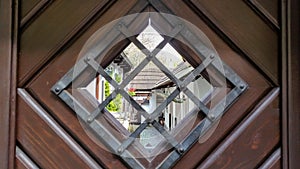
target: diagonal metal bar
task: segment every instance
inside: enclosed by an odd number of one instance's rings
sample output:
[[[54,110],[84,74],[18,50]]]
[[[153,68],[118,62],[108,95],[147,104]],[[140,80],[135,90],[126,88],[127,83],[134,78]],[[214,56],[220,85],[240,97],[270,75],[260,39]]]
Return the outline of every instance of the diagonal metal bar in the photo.
[[[131,97],[127,92],[122,89],[119,91],[122,96],[130,103],[131,103],[132,106],[134,106],[134,108],[138,111],[147,119],[148,119],[150,115],[148,114],[146,110]]]
[[[140,51],[144,53],[147,57],[150,56],[151,56],[152,61],[157,65],[159,69],[165,73],[176,85],[179,85],[180,81],[173,75],[172,74],[169,69],[164,66],[155,56],[162,50],[164,46],[168,43],[181,31],[183,27],[182,24],[179,24],[175,26],[175,28],[169,33],[171,34],[167,37],[151,52],[138,40],[137,41],[136,37],[129,36],[132,35],[125,25],[120,26],[119,29],[122,33],[140,49]]]
[[[89,123],[95,120],[99,115],[104,108],[116,97],[117,93],[118,92],[114,91],[101,103],[100,104],[89,116],[89,117],[85,120]]]
[[[100,123],[96,121],[93,121],[93,122],[89,124],[89,129],[90,129],[94,132],[95,132],[98,137],[105,145],[105,146],[113,152],[117,153],[117,148],[122,144]],[[58,96],[63,100],[64,100],[67,105],[74,110],[74,111],[81,120],[85,120],[88,116],[89,115],[88,110],[85,109],[83,105],[76,100],[67,90],[63,90]],[[130,151],[125,151],[123,155],[125,157],[121,156],[121,157],[127,164],[133,168],[137,168],[142,169],[144,168],[142,164],[137,160],[135,159],[134,155],[129,152]]]
[[[130,37],[131,34],[124,24],[123,26],[119,26],[119,30],[133,42],[147,57],[152,56],[152,60],[154,64],[172,80],[177,86],[182,87],[182,88],[187,86],[189,82],[190,82],[197,76],[190,76],[188,79],[191,81],[184,81],[186,82],[186,86],[182,85],[180,80],[167,68],[154,56],[174,37],[182,30],[183,26],[181,25],[176,26],[171,32],[170,36],[166,38],[163,42],[160,43],[152,53],[139,41],[134,37]],[[178,90],[176,89],[151,115],[150,119],[153,119],[157,117],[162,111],[179,93],[179,88]],[[207,66],[202,66],[195,70],[201,70],[198,74]],[[203,108],[205,112],[209,112],[207,111]],[[190,78],[193,77],[193,79]]]
[[[92,122],[95,118],[99,117],[98,116],[101,112],[109,103],[110,102],[115,98],[118,93],[118,90],[115,90],[101,103],[100,104],[91,114],[87,119],[87,122]],[[118,85],[105,71],[94,59],[88,57],[87,59],[86,57],[86,62],[95,70],[109,82],[116,88]]]
[[[121,146],[119,146],[119,148],[117,150],[119,154],[122,154],[124,151],[125,150],[129,147],[140,134],[148,125],[148,122],[144,122],[132,133],[131,134],[126,140],[122,142]]]
[[[207,117],[201,121],[193,130],[189,135],[182,143],[183,154],[178,153],[177,151],[173,151],[160,165],[159,168],[162,169],[168,168],[172,168],[175,164],[182,156],[182,155],[190,149],[194,143],[212,127],[213,122]],[[214,115],[216,119],[219,119],[226,111],[223,107],[228,108],[229,105],[233,103],[236,98],[240,95],[242,91],[238,88],[236,87],[224,98],[210,111],[216,115]]]
[[[97,109],[93,111],[93,112],[87,120],[88,122],[92,122],[109,103],[113,99],[115,98],[118,93],[119,93],[130,103],[140,112],[141,112],[144,117],[148,119],[149,115],[133,98],[129,96],[127,92],[125,92],[123,88],[119,87],[122,85],[117,84],[117,82],[110,77],[105,71],[94,59],[88,58],[86,59],[87,63],[102,76],[115,88],[115,91],[108,96],[97,108]]]
[[[186,87],[183,91],[194,103],[195,105],[207,115],[209,112],[209,110],[204,103],[199,100],[201,99],[199,99],[194,95],[192,91],[191,91],[187,88]]]
[[[169,78],[177,85],[175,86],[181,87],[181,81],[163,64],[162,64],[156,57],[152,59],[153,63]]]
[[[220,74],[223,74],[233,85],[238,86],[243,86],[241,90],[245,90],[247,88],[246,84],[230,67],[225,63],[221,60],[217,61],[219,62],[212,62],[212,64]],[[217,56],[217,54],[206,47],[205,46],[204,44],[199,45],[195,45],[190,39],[192,38],[196,38],[196,40],[199,44],[201,40],[196,37],[198,36],[194,36],[194,34],[188,30],[184,31],[183,31],[182,35],[187,41],[190,45],[200,57],[203,56],[206,58],[210,57],[214,55]]]
[[[151,119],[155,119],[159,114],[165,107],[165,105],[168,105],[177,95],[174,97],[173,93],[177,92],[177,88],[178,89],[180,93],[180,90],[184,90],[186,89],[188,84],[193,81],[196,77],[198,75],[214,60],[214,57],[210,57],[206,59],[197,67],[197,68],[193,70],[193,72],[188,75],[184,80],[183,82],[182,82],[169,71],[158,59],[154,58],[153,57],[153,62],[160,68],[166,69],[166,73],[164,74],[168,75],[176,81],[178,81],[179,84],[175,91],[173,91],[171,95],[167,97],[167,98],[151,115]],[[197,104],[195,105],[199,105],[199,108],[203,108],[202,110],[207,114],[209,111],[205,109],[206,105],[204,108],[201,104],[198,104],[196,100],[194,100]]]
[[[90,66],[102,76],[112,85],[113,85],[114,88],[117,89],[119,88],[119,84],[114,80],[113,80],[111,76],[109,76],[105,70],[93,59],[91,58],[87,58],[86,61]]]
[[[153,127],[155,127],[164,137],[171,145],[179,151],[181,150],[178,150],[182,147],[181,146],[176,139],[167,132],[161,124],[159,124],[155,119],[152,123]]]
[[[135,76],[137,76],[137,74],[141,72],[144,67],[152,60],[153,56],[151,55],[148,56],[133,70],[122,82],[120,86],[120,88],[122,88],[126,87],[126,84],[127,86],[129,82],[134,79]]]
[[[160,115],[160,114],[165,108],[168,104],[174,100],[176,96],[180,93],[180,89],[178,87],[166,98],[167,99],[163,101],[151,114],[149,118],[149,121],[152,121],[153,120]]]
[[[83,60],[87,57],[91,57],[95,59],[99,57],[110,45],[112,45],[115,40],[121,35],[120,31],[119,31],[115,29],[110,29],[100,42],[98,42],[94,48],[94,50],[89,51],[81,60],[75,64],[77,65],[73,67],[54,85],[51,89],[51,91],[57,95],[63,90],[68,87],[71,83],[81,75],[81,73],[85,71],[87,67],[87,64]],[[130,10],[128,13],[129,14],[137,13],[140,12],[148,6],[149,4],[148,0],[140,0],[136,2],[136,3]],[[125,20],[121,20],[115,25],[117,25],[122,22],[122,24],[129,25],[135,20],[137,19],[139,15],[138,14],[134,14],[133,17],[130,17]]]
[[[185,78],[182,84],[184,86],[186,86],[196,78],[209,64],[211,64],[212,61],[213,63],[214,57],[209,57],[205,59],[204,60],[196,69],[195,69]]]
[[[165,105],[168,105],[180,92],[180,90],[185,90],[186,87],[187,89],[187,85],[194,80],[194,78],[202,72],[208,64],[210,64],[212,60],[211,58],[208,58],[204,60],[197,68],[193,70],[193,72],[189,74],[187,78],[185,78],[183,82],[181,82],[180,88],[178,87],[171,93],[164,102],[160,104],[157,108],[150,116],[151,119],[155,119],[159,114],[165,107]],[[175,94],[176,92],[176,96]]]
[[[115,80],[112,79],[98,63],[94,60],[89,60],[88,63],[99,73],[107,80],[109,81],[112,86],[116,89],[116,92],[121,94],[125,99],[135,107],[135,109],[142,113],[142,115],[146,118],[150,117],[149,116],[149,115],[134,99],[130,96],[129,95],[124,89],[124,87],[122,87],[122,84],[120,85],[117,84]]]
[[[180,86],[181,82],[170,70],[155,57],[152,60],[153,63],[169,78],[178,86]],[[165,36],[165,40],[167,43],[165,45],[161,46],[159,45],[155,48],[154,52],[158,51],[157,53],[169,42],[181,32],[183,28],[183,25],[181,24],[177,24],[174,29],[173,29],[168,37]]]
[[[197,37],[193,31],[191,31],[187,26],[184,30],[184,31],[179,32],[182,36],[201,58],[202,59],[207,58],[211,56],[211,54],[215,54],[217,53],[213,51],[207,47],[206,46],[198,36]],[[224,73],[226,77],[230,82],[236,86],[241,86],[240,90],[244,91],[247,87],[247,85],[230,67],[222,61],[220,60],[218,64],[218,62],[214,62],[212,63],[217,70],[218,71],[222,74]],[[173,14],[173,12],[160,0],[149,0],[149,3],[158,11],[166,13]],[[173,27],[177,25],[177,23],[181,22],[181,20],[177,18],[174,17],[173,16],[171,20],[167,15],[161,15],[165,20],[168,23]],[[223,68],[222,70],[219,66],[222,65],[221,67]]]
[[[120,23],[118,27],[118,30],[128,39],[132,42],[147,56],[149,56],[151,53],[141,42],[137,40],[135,36],[131,36],[134,35],[130,32],[125,24]]]
[[[159,168],[171,168],[182,156],[185,152],[189,150],[199,137],[205,133],[207,129],[209,129],[213,122],[207,118],[211,117],[220,118],[224,112],[222,108],[223,104],[220,106],[218,105],[211,110],[206,118],[198,125],[196,127],[183,142],[180,151],[175,150],[160,164]],[[74,71],[74,67],[59,81],[50,89],[56,94],[84,120],[89,116],[89,112],[82,110],[80,106],[81,111],[77,112],[75,109],[78,105],[75,106],[73,102],[77,100],[69,94],[66,94],[65,88],[84,71],[87,66],[86,62],[81,60],[79,63],[79,70]],[[247,88],[247,84],[228,66],[222,62],[223,70],[216,62],[212,62],[213,66],[222,74],[224,70],[225,77],[237,87],[227,95],[227,99],[225,103],[226,108],[233,103],[236,98]],[[179,33],[187,40],[187,41],[202,59],[207,59],[215,53],[206,47],[204,43],[190,30],[187,28]],[[123,97],[128,101],[134,101],[131,103],[136,103],[136,107],[140,106],[126,93],[123,88],[140,72],[165,45],[167,41],[163,41],[161,46],[159,46],[152,52],[145,50],[145,47],[135,44],[144,52],[146,52],[146,58],[140,68],[134,70],[131,77],[124,80],[128,82],[124,82],[115,89],[122,89],[115,93],[115,95],[119,92],[125,92],[123,94],[127,97]],[[118,148],[122,144],[113,136],[110,133],[104,126],[96,121],[92,121],[89,125],[92,129],[107,146],[107,147],[118,154]],[[182,82],[176,82],[171,75],[169,78],[179,85],[174,92],[164,101],[164,104],[159,106],[147,119],[149,121],[158,115],[181,91],[185,91],[190,92],[188,90],[184,90],[189,83],[196,77],[193,76],[201,73],[201,71],[197,73],[191,74]],[[85,57],[90,56],[93,58],[97,58],[100,54],[105,49],[120,35],[120,31],[113,29],[106,35],[111,40],[103,40],[104,45],[99,42],[97,50],[90,50]],[[144,166],[136,160],[128,150],[125,150],[131,144],[128,140],[128,145],[120,157],[130,168],[144,168]],[[145,0],[146,3],[142,6],[146,6],[149,2],[156,9],[161,12],[172,13],[160,0]],[[170,25],[176,27],[180,19],[171,20],[165,19]],[[134,37],[130,37],[136,42],[139,43]],[[138,2],[144,3],[144,0]],[[199,65],[197,68],[201,69]]]

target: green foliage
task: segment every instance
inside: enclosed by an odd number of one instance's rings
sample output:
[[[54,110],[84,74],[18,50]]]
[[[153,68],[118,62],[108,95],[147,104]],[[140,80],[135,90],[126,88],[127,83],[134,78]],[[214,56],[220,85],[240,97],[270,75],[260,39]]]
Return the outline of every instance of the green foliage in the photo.
[[[121,75],[117,73],[115,73],[115,74],[114,78],[115,76],[115,81],[118,83],[122,82],[121,81]]]
[[[110,85],[107,80],[106,82],[105,80],[105,90],[104,88],[105,92],[105,98],[107,98],[110,94]]]
[[[113,103],[114,103],[116,107],[115,111],[121,111],[122,101],[122,97],[119,93],[113,101]]]
[[[109,111],[114,112],[120,111],[121,110],[122,102],[122,96],[119,94],[118,94],[115,99],[110,102],[106,107]],[[111,93],[110,89],[110,85],[109,82],[105,81],[105,98],[107,98]]]
[[[128,94],[131,96],[135,96],[137,94],[133,91],[128,91]]]

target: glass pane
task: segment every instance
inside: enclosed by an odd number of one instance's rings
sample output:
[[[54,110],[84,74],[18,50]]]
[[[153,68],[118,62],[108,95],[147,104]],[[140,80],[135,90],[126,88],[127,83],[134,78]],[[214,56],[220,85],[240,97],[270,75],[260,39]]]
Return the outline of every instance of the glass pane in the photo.
[[[149,64],[145,66],[145,68],[141,70],[133,80],[127,85],[126,89],[129,95],[130,95],[150,114],[170,95],[173,90],[169,90],[171,89],[165,85],[163,86],[159,83],[161,80],[165,75],[153,62],[149,62]],[[167,81],[171,83],[171,80],[167,77],[166,76]],[[174,84],[170,83],[169,86],[174,86]]]
[[[163,41],[164,38],[150,25],[148,25],[137,37],[137,38],[148,50],[152,51],[157,47],[159,43]]]
[[[130,103],[119,94],[118,94],[115,99],[112,100],[106,107],[107,110],[122,124],[124,128],[131,132],[135,131],[138,126],[144,121],[144,117],[143,119],[142,116],[141,112],[137,111]]]
[[[214,88],[213,87],[202,75],[200,75],[196,77],[195,80],[190,83],[187,88],[191,91],[192,91],[195,96],[201,101],[203,102],[210,99],[209,98],[210,94],[212,94]]]

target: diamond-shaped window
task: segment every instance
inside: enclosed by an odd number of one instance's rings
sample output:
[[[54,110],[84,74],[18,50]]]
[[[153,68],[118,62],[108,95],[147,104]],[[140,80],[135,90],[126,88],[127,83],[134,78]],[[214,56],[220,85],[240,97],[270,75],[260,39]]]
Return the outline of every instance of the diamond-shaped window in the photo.
[[[216,59],[218,55],[203,45],[199,47],[202,43],[195,43],[195,37],[191,37],[191,30],[187,28],[182,32],[182,24],[174,25],[169,36],[162,36],[150,24],[137,36],[126,37],[131,42],[115,55],[109,56],[110,64],[97,59],[102,51],[93,50],[83,58],[60,80],[53,86],[52,91],[62,99],[67,105],[71,107],[82,121],[89,125],[93,132],[98,135],[108,148],[115,153],[120,155],[128,165],[142,167],[133,154],[140,154],[151,162],[150,157],[156,156],[163,146],[172,148],[171,154],[162,162],[161,166],[169,167],[189,149],[196,140],[204,134],[224,112],[242,92],[246,90],[247,85],[237,74],[221,61]],[[190,46],[185,46],[185,51],[188,47],[200,58],[195,58],[183,50],[177,50],[171,44],[177,42],[171,41],[174,36],[181,33],[183,38]],[[121,21],[118,26],[119,30],[113,29],[109,37],[117,37],[116,34],[128,35],[129,29]],[[69,85],[79,79],[83,79],[87,77],[85,82],[78,85],[72,85],[74,91],[70,93]],[[90,97],[78,98],[75,93],[85,93],[80,90],[86,91]],[[85,75],[89,72],[95,72],[94,78]],[[111,43],[103,42],[103,46]],[[92,107],[87,106],[93,102]],[[109,122],[104,124],[104,120]],[[117,132],[122,132],[119,136]],[[102,117],[103,114],[108,116]]]
[[[155,111],[160,104],[164,102],[169,95],[176,89],[176,84],[167,76],[151,61],[128,83],[128,85],[123,89],[149,114]],[[115,81],[119,84],[146,58],[145,54],[137,47],[132,42],[121,52],[121,54],[117,57],[106,67],[105,72]],[[128,131],[132,132],[145,120],[144,116],[119,94],[114,99],[109,102],[106,108]],[[166,129],[171,130],[195,107],[193,103],[186,95],[182,93],[172,100],[172,102],[163,109],[159,117],[155,119],[160,122]],[[194,69],[168,42],[156,56],[158,60],[172,72],[176,78],[183,80],[187,75],[191,73]],[[99,75],[85,88],[101,103],[114,91],[114,87],[104,78]],[[155,29],[149,25],[148,25],[144,31],[137,37],[141,42],[151,50],[151,46],[155,48],[163,39]],[[192,89],[202,102],[212,91],[212,86],[202,76],[189,84],[188,88]],[[145,136],[147,132],[143,132],[140,137],[141,140],[145,140],[141,137]],[[150,134],[152,130],[153,129],[148,128]]]

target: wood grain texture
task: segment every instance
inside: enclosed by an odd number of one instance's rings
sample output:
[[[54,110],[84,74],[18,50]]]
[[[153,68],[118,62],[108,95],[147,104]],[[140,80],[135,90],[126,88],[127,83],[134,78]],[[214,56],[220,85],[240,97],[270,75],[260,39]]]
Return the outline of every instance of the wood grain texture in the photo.
[[[290,3],[291,10],[290,23],[290,30],[289,34],[290,38],[290,45],[289,43],[290,49],[288,59],[289,59],[288,64],[288,89],[289,93],[288,97],[289,115],[289,139],[289,157],[290,163],[289,168],[298,168],[300,159],[300,103],[299,105],[300,97],[300,50],[299,46],[300,42],[300,24],[299,20],[300,16],[300,2],[296,0],[291,0]]]
[[[300,98],[300,92],[299,88],[300,78],[300,60],[299,56],[300,52],[299,45],[300,41],[299,34],[300,28],[299,19],[300,15],[299,11],[300,9],[300,5],[299,1],[294,0],[290,0],[282,3],[283,8],[282,9],[282,25],[283,29],[282,34],[282,115],[283,119],[282,123],[283,143],[283,163],[282,165],[286,168],[299,168],[300,152],[300,106],[299,102]]]
[[[278,24],[280,19],[280,1],[278,0],[253,0],[251,1],[256,1],[263,7],[267,10],[270,15],[272,15],[272,16],[277,22]]]
[[[52,62],[46,67],[28,84],[28,88],[37,100],[47,106],[47,107],[55,118],[66,130],[84,146],[93,157],[96,157],[97,162],[104,164],[106,168],[126,168],[126,166],[120,161],[118,157],[102,148],[105,146],[98,142],[94,142],[87,134],[84,129],[81,125],[77,117],[74,112],[67,107],[64,102],[60,101],[58,97],[51,93],[50,89],[76,62],[77,57],[82,47],[90,36],[97,30],[102,27],[106,24],[113,20],[118,18],[124,15],[129,11],[136,1],[130,1],[130,3],[123,1],[118,1],[99,19],[88,29],[72,44],[66,49],[54,58]],[[101,146],[97,145],[100,144]]]
[[[91,168],[101,168],[83,149],[74,139],[70,137],[66,131],[46,112],[39,104],[36,100],[34,100],[28,92],[24,89],[18,89],[18,95],[30,106],[48,126],[70,147],[74,152],[76,154]]]
[[[279,164],[279,169],[280,167],[281,152],[282,154],[281,149],[282,148],[277,148],[263,163],[259,168],[260,169],[266,169],[277,168],[278,162]]]
[[[265,98],[249,116],[245,118],[235,130],[217,147],[215,151],[210,154],[203,163],[200,164],[199,169],[214,168],[226,168],[230,169],[237,168],[249,169],[256,168],[258,164],[262,162],[277,144],[279,144],[280,139],[279,116],[280,116],[278,107],[273,107],[272,103],[279,93],[279,89],[275,89],[269,94]]]
[[[262,20],[264,20],[267,25],[271,27],[274,31],[279,32],[280,28],[278,15],[281,12],[277,9],[279,9],[279,1],[273,1],[263,2],[268,4],[269,3],[273,5],[271,6],[262,6],[267,4],[262,4],[256,0],[245,0],[245,4],[246,3],[252,8],[254,12],[256,12],[258,16],[260,16]],[[265,7],[266,7],[269,9],[268,11]],[[274,14],[275,12],[276,14],[276,16],[274,16]],[[270,9],[272,13],[273,12],[271,15],[270,10],[269,12]]]
[[[103,7],[108,1],[106,0],[101,1],[93,0],[82,3],[82,1],[78,0],[70,2],[66,1],[58,0],[54,2],[22,33],[20,41],[20,50],[19,61],[18,78],[19,84],[24,84],[26,80],[34,74],[42,64],[43,64],[67,41],[89,21],[89,19],[93,17],[95,13]]]
[[[261,75],[244,59],[236,53],[219,37],[196,15],[189,8],[186,4],[180,1],[176,1],[176,4],[169,1],[164,1],[165,4],[177,15],[186,19],[194,24],[205,33],[214,45],[222,60],[232,68],[243,79],[249,84],[249,88],[225,114],[222,118],[220,122],[219,126],[212,135],[205,143],[201,144],[196,144],[178,163],[174,168],[193,168],[197,166],[198,162],[202,160],[208,155],[211,150],[226,135],[239,122],[240,118],[244,117],[262,97],[264,97],[269,90],[270,85],[265,78]]]
[[[279,42],[278,33],[273,31],[269,26],[265,24],[263,20],[257,16],[247,4],[242,1],[238,0],[225,0],[221,1],[213,0],[192,0],[193,4],[213,22],[222,32],[226,35],[250,58],[251,58],[277,85],[279,81],[278,77],[278,56],[279,48],[278,46]]]
[[[41,14],[44,9],[50,4],[51,0],[40,0],[39,2],[34,5],[30,11],[29,10],[27,14],[22,17],[21,21],[20,26],[21,29],[25,29],[25,26],[29,24],[28,22],[34,20],[34,18],[37,18],[39,14]],[[22,8],[21,10],[23,10]]]
[[[35,111],[24,102],[24,101],[20,96],[18,107],[18,116],[17,120],[18,124],[17,129],[17,137],[18,141],[23,148],[23,149],[32,160],[36,162],[36,164],[42,168],[89,168],[89,166],[66,144],[64,140],[57,135],[47,124],[47,123],[43,121]]]
[[[17,164],[16,168],[20,168],[18,167],[23,168],[33,169],[37,169],[39,168],[30,158],[30,156],[29,158],[25,152],[23,152],[17,145],[16,150],[16,160],[20,163],[22,164]]]
[[[230,1],[191,1],[211,20],[243,51],[243,56],[230,47],[227,42],[216,33],[183,1],[163,1],[177,15],[186,19],[194,24],[204,32],[212,42],[223,61],[229,65],[237,74],[249,84],[249,88],[230,108],[222,118],[218,127],[211,137],[204,143],[195,145],[178,163],[174,168],[195,168],[201,162],[208,167],[221,166],[234,167],[240,164],[247,168],[256,167],[268,160],[268,156],[279,142],[279,120],[278,105],[274,103],[264,111],[254,112],[260,107],[255,107],[261,100],[268,98],[273,84],[265,78],[253,63],[247,62],[252,59],[276,82],[278,78],[277,68],[278,52],[278,34],[272,30],[245,3],[236,0]],[[60,99],[50,92],[50,88],[73,66],[82,47],[89,37],[97,30],[109,22],[125,15],[136,1],[117,1],[103,11],[102,7],[107,6],[107,2],[90,1],[85,4],[77,0],[71,3],[59,0],[53,2],[50,6],[25,29],[21,38],[21,50],[19,64],[19,85],[24,86],[38,105],[42,105],[45,112],[51,117],[51,121],[61,128],[62,132],[66,133],[94,159],[105,168],[127,168],[118,157],[106,151],[103,145],[89,137],[73,111],[68,108]],[[53,130],[53,123],[46,122],[26,103],[20,99],[19,108],[20,114],[18,118],[18,140],[28,155],[42,167],[58,167],[53,161],[62,164],[64,168],[75,166],[79,168],[88,166],[86,161],[66,142],[67,138],[60,135],[58,131]],[[158,157],[148,164],[147,168],[153,168],[161,162],[162,158]],[[241,164],[242,160],[249,156],[250,161]],[[277,166],[277,161],[272,167]],[[250,26],[245,22],[251,22]],[[100,15],[95,13],[104,12]],[[216,156],[220,158],[210,158]],[[250,56],[244,59],[246,55]],[[209,158],[211,163],[207,162]]]
[[[15,158],[15,169],[27,169],[29,168],[25,168],[27,167],[17,158]]]
[[[30,89],[38,99],[49,107],[55,115],[62,123],[66,125],[66,128],[70,128],[70,132],[71,132],[82,140],[82,142],[88,146],[91,144],[89,139],[81,136],[85,135],[79,125],[76,118],[64,104],[63,102],[59,103],[57,102],[57,98],[49,92],[51,87],[68,69],[72,67],[75,62],[74,56],[78,55],[78,53],[85,39],[89,37],[93,31],[94,27],[91,27],[91,32],[87,31],[83,36],[83,39],[79,39],[63,53],[54,60],[48,67],[44,69],[43,73],[38,76],[33,82],[28,85]],[[199,20],[197,16],[194,15],[195,20],[202,24],[210,34],[217,44],[219,50],[222,54],[222,57],[227,58],[226,61],[230,61],[233,56],[237,60],[243,62],[244,68],[239,67],[232,60],[230,65],[236,65],[232,67],[234,67],[236,71],[240,71],[243,78],[247,79],[250,84],[253,85],[253,89],[249,90],[248,94],[243,98],[248,101],[248,105],[239,106],[241,115],[239,117],[243,116],[247,112],[242,110],[251,105],[251,101],[254,101],[260,97],[263,92],[268,89],[269,85],[264,78],[257,73],[254,68],[250,68],[252,66],[235,53],[210,31],[208,27],[204,26],[205,24]],[[227,131],[235,120],[235,123],[237,119],[232,119],[227,126]],[[97,151],[95,149],[102,150],[95,146],[91,151]],[[99,156],[99,153],[94,153],[102,159],[106,159],[103,157]],[[253,74],[257,75],[255,79],[251,78]],[[219,137],[212,143],[216,143],[220,137]],[[64,67],[61,66],[61,63],[64,63]],[[197,161],[193,161],[192,163],[197,163]],[[51,71],[53,70],[57,70],[57,72]],[[64,112],[63,116],[60,112]],[[232,115],[235,113],[232,111]],[[151,166],[155,166],[155,162],[154,164]],[[96,22],[95,24],[101,23]],[[109,14],[114,14],[113,12]],[[247,98],[251,98],[250,100]]]
[[[20,8],[21,18],[25,17],[34,7],[34,6],[40,2],[40,0],[21,0],[20,3],[21,1]]]
[[[281,164],[282,158],[278,159],[276,163],[272,166],[271,167],[270,169],[282,169],[283,168]]]
[[[5,1],[0,1],[0,59],[0,82],[1,80],[0,95],[1,98],[0,105],[1,110],[0,115],[0,164],[0,168],[14,168],[14,163],[15,136],[15,103],[16,105],[15,99],[16,70],[17,36],[17,22],[16,17],[13,17],[18,15],[18,5],[17,1],[11,0]]]

